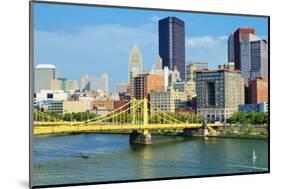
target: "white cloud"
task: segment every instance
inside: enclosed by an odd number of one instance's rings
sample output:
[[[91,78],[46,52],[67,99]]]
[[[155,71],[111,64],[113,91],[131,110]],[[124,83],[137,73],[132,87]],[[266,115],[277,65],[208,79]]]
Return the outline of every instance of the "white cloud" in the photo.
[[[189,37],[186,39],[187,43],[187,48],[194,48],[209,47],[213,47],[217,45],[219,45],[226,42],[228,38],[228,36],[227,35],[224,35],[215,37],[210,36],[206,36],[194,37]]]

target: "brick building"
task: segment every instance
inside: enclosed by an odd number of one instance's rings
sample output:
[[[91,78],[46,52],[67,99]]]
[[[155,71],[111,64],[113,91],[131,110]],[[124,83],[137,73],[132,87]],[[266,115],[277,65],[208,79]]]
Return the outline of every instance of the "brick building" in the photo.
[[[164,91],[164,79],[163,75],[159,74],[140,74],[134,78],[134,90],[133,95],[134,93],[134,98],[138,99],[149,98],[149,95],[151,91],[159,92]]]
[[[257,78],[249,80],[249,104],[257,104],[261,102],[268,102],[268,82],[263,78]]]

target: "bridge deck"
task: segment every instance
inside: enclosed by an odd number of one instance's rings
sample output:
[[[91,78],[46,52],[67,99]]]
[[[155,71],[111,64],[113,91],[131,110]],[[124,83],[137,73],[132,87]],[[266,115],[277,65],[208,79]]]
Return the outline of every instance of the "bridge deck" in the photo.
[[[152,129],[169,129],[190,128],[198,128],[202,125],[198,123],[194,124],[190,123],[178,124],[156,124],[138,125],[128,124],[112,125],[108,124],[100,125],[79,125],[77,121],[75,124],[59,122],[43,122],[40,124],[37,122],[34,127],[34,134],[37,135],[45,134],[66,133],[71,133],[92,132],[106,131],[123,130],[131,130]],[[208,124],[208,127],[220,126],[222,125],[214,124]]]

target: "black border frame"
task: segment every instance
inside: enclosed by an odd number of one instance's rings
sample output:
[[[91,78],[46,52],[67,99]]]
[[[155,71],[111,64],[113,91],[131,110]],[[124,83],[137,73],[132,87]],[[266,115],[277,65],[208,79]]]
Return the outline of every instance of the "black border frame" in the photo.
[[[45,188],[58,187],[77,186],[94,185],[103,184],[126,183],[137,182],[150,181],[173,180],[178,179],[201,178],[216,177],[231,176],[248,175],[263,174],[270,173],[270,15],[241,14],[235,13],[229,13],[206,11],[178,10],[172,9],[157,8],[139,7],[115,5],[107,5],[87,3],[59,2],[54,1],[34,0],[30,0],[29,3],[29,188]],[[166,177],[157,178],[141,179],[120,180],[116,181],[89,182],[83,183],[56,184],[44,185],[33,185],[32,181],[33,169],[33,105],[33,76],[34,54],[34,14],[33,5],[34,3],[45,4],[52,4],[72,6],[100,7],[105,8],[118,8],[122,9],[143,10],[152,10],[170,12],[195,13],[203,14],[222,15],[237,16],[258,17],[267,18],[268,26],[268,117],[269,115],[268,124],[268,171],[254,172],[232,173],[223,174],[201,175],[194,176]]]

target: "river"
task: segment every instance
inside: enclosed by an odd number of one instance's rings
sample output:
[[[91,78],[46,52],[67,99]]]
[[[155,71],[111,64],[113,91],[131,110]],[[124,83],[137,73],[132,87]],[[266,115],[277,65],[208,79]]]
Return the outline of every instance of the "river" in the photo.
[[[144,146],[129,145],[129,135],[123,134],[78,134],[74,135],[34,136],[34,168],[33,183],[38,186],[41,185],[62,184],[109,181],[171,177],[191,176],[221,174],[253,172],[263,172],[268,170],[268,141],[264,139],[244,139],[222,138],[211,138],[168,136],[152,136],[153,144]],[[254,160],[253,157],[253,150],[258,157]]]

